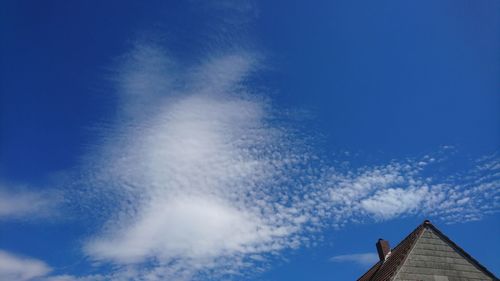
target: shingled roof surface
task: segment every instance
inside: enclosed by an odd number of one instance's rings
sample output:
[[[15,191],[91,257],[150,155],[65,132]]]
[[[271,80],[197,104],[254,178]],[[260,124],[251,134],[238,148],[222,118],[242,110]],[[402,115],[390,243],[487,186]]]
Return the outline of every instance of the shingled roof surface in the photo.
[[[499,280],[494,274],[490,272],[483,266],[457,245],[446,236],[427,220],[426,220],[414,230],[395,247],[391,251],[384,261],[379,261],[373,266],[363,275],[357,281],[385,281],[394,280],[399,271],[405,262],[412,249],[413,249],[418,240],[428,228],[438,235],[441,239],[445,241],[457,252],[487,276],[488,276],[493,280]]]

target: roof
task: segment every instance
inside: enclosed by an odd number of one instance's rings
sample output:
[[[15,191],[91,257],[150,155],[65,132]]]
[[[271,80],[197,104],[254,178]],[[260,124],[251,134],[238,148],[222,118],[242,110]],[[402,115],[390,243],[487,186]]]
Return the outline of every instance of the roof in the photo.
[[[390,255],[383,261],[379,261],[374,265],[363,275],[357,281],[384,281],[393,280],[393,279],[401,268],[419,238],[426,229],[430,229],[443,240],[445,241],[456,251],[482,272],[494,280],[499,280],[494,274],[489,271],[471,256],[458,246],[439,230],[429,221],[426,220],[415,229],[395,247],[391,251]]]

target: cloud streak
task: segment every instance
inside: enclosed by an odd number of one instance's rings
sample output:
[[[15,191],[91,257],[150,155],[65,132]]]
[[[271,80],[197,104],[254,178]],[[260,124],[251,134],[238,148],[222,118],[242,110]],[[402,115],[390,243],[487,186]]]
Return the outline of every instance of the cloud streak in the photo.
[[[7,188],[4,186],[0,187],[0,220],[27,220],[51,217],[57,213],[57,209],[60,204],[60,198],[55,193],[45,192],[37,192],[16,188],[11,187]]]
[[[43,277],[53,270],[45,263],[39,260],[31,258],[21,257],[5,251],[0,250],[0,280],[15,280],[24,281],[31,280],[34,278]]]
[[[368,266],[372,265],[377,262],[379,258],[378,258],[377,254],[373,253],[362,253],[358,254],[350,254],[334,256],[335,257],[330,258],[330,261],[338,263],[339,262],[353,262],[358,264],[362,266]]]

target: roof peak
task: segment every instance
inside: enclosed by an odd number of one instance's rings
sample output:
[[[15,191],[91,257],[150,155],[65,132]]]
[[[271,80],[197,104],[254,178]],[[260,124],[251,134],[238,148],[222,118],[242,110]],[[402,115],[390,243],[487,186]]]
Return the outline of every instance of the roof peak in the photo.
[[[494,280],[499,280],[494,274],[489,271],[471,256],[444,234],[427,219],[426,219],[395,247],[388,251],[392,253],[384,259],[382,259],[373,266],[362,276],[357,281],[383,281],[390,280],[396,274],[403,264],[414,246],[425,231],[430,231],[436,235],[467,260],[474,266]],[[384,239],[379,239],[378,245],[382,240]]]

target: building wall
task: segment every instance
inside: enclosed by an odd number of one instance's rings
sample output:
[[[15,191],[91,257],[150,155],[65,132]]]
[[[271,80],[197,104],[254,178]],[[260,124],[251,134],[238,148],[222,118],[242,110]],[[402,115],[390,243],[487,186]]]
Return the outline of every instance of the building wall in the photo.
[[[485,274],[457,252],[453,247],[443,240],[430,229],[425,229],[424,233],[417,241],[403,265],[393,280],[410,280],[433,281],[454,281],[477,280],[494,280]]]

